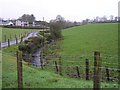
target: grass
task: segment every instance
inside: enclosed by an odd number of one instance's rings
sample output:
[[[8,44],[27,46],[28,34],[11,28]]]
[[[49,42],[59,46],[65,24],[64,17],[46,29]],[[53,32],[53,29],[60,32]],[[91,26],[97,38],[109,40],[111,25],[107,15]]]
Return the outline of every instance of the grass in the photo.
[[[91,81],[85,81],[85,80],[69,78],[64,76],[61,76],[52,72],[44,70],[41,70],[41,68],[36,68],[32,66],[28,66],[25,62],[23,62],[24,66],[23,64],[23,84],[24,88],[92,88],[93,86],[93,82]],[[17,46],[15,45],[8,48],[4,49],[3,50],[3,59],[2,57],[3,61],[2,65],[3,70],[2,77],[2,88],[17,88],[17,67],[16,63],[18,62],[16,62],[15,51],[17,50]],[[100,87],[107,88],[118,88],[117,83],[102,83],[102,86]]]
[[[101,53],[102,62],[106,62],[112,64],[107,66],[110,66],[117,67],[118,63],[118,24],[108,23],[106,24],[92,24],[70,28],[63,30],[62,33],[64,37],[64,40],[62,42],[62,50],[61,54],[64,55],[77,55],[83,60],[85,60],[87,58],[91,60],[93,60],[93,55],[95,51],[97,51]]]
[[[62,59],[63,65],[67,66],[76,65],[83,65],[86,57],[90,58],[91,61],[93,61],[93,57],[90,56],[94,54],[93,53],[94,51],[98,51],[101,52],[102,56],[105,55],[106,59],[102,57],[102,61],[105,61],[111,63],[110,65],[111,67],[113,63],[117,63],[117,56],[116,58],[118,48],[117,47],[118,38],[117,37],[117,24],[93,24],[91,25],[87,25],[75,27],[63,30],[64,39],[62,42],[62,50],[61,52],[59,51],[60,54],[75,55],[80,55],[78,58],[78,56],[64,57]],[[55,72],[45,68],[42,70],[41,68],[37,68],[27,64],[28,63],[23,62],[23,72],[24,88],[92,88],[93,86],[93,81],[91,80],[86,81],[79,78],[77,78],[77,79],[64,76],[61,76],[57,74],[55,74]],[[3,70],[2,75],[2,87],[5,88],[17,88],[17,70],[15,53],[18,48],[18,46],[17,45],[13,45],[13,46],[3,49],[2,60],[2,66]],[[117,82],[101,82],[101,87],[104,88],[117,88],[118,86]],[[69,62],[70,63],[65,62],[63,62],[67,60],[73,60],[76,62],[75,63],[71,62],[73,63]],[[75,60],[82,61],[80,60],[84,61],[82,63],[78,62],[75,61]],[[110,55],[112,55],[112,58],[110,58]],[[52,67],[52,70],[54,70],[54,67]],[[79,69],[82,70],[82,67]],[[82,53],[83,56],[81,56]],[[112,59],[113,57],[114,59],[114,60]],[[105,64],[104,64],[105,66],[107,65]]]
[[[63,34],[64,38],[62,48],[63,46],[63,50],[62,54],[78,54],[83,53],[87,54],[92,53],[95,51],[98,51],[104,54],[109,54],[116,55],[118,52],[118,25],[116,24],[90,24],[88,25],[80,26],[67,29],[63,30]]]
[[[116,23],[106,23],[102,24],[102,23],[100,24],[92,24],[80,26],[70,28],[66,29],[65,28],[62,32],[64,39],[63,41],[62,39],[61,50],[62,51],[57,51],[61,54],[62,58],[61,63],[62,61],[62,72],[65,76],[67,73],[76,74],[76,68],[74,67],[78,66],[79,68],[80,74],[81,76],[85,74],[85,60],[88,59],[89,59],[90,73],[91,74],[93,75],[94,74],[93,70],[94,64],[94,52],[97,51],[101,53],[102,67],[104,67],[100,70],[102,70],[102,74],[104,78],[101,80],[106,81],[106,67],[111,68],[113,68],[113,71],[112,69],[108,69],[110,70],[110,77],[112,77],[113,78],[118,76],[118,72],[115,70],[114,69],[118,68],[118,24]],[[54,65],[54,60],[50,60],[52,61],[48,62],[52,65]],[[48,66],[47,69],[49,70],[53,70]],[[55,60],[59,63],[58,59]]]
[[[5,35],[6,37],[6,41],[7,39],[14,40],[15,40],[15,35],[16,33],[16,37],[20,38],[22,36],[20,35],[25,35],[25,33],[28,34],[28,33],[37,31],[39,30],[33,29],[21,29],[7,28],[3,28],[1,29],[2,35],[2,42],[5,42]]]

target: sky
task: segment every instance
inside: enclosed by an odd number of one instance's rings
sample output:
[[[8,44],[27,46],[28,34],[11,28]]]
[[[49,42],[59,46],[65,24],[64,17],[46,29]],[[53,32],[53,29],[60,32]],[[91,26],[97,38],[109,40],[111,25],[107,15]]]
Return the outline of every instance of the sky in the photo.
[[[34,15],[36,18],[36,20],[42,20],[43,16],[45,19],[45,21],[50,21],[51,19],[55,19],[57,15],[60,15],[66,19],[64,20],[76,21],[80,21],[87,18],[93,19],[94,18],[97,16],[103,17],[101,16],[105,16],[104,15],[108,17],[111,15],[116,16],[118,16],[118,4],[119,0],[0,0],[0,17],[4,18],[5,19],[16,19],[20,17],[24,14],[34,14]]]

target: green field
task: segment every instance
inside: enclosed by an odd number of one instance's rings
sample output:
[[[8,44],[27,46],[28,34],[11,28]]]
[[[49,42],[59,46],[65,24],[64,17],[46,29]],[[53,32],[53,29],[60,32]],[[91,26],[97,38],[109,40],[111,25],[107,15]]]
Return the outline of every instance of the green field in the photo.
[[[15,40],[15,33],[18,39],[19,38],[24,35],[25,35],[26,32],[26,35],[31,32],[37,31],[39,30],[31,29],[21,29],[7,28],[2,28],[0,31],[1,33],[2,31],[2,42],[5,42],[5,35],[6,37],[6,41],[7,39],[14,40]]]
[[[101,57],[103,62],[107,62],[111,64],[110,66],[116,66],[117,68],[118,62],[118,24],[110,23],[106,24],[92,24],[80,26],[75,27],[66,29],[62,31],[64,38],[64,40],[62,42],[62,50],[61,54],[63,55],[67,55],[66,54],[70,56],[71,55],[78,55],[78,57],[83,57],[83,59],[82,60],[86,58],[93,60],[93,56],[95,51],[97,51],[101,53]],[[112,65],[112,64],[116,64],[117,65]]]
[[[102,53],[103,54],[107,54],[116,55],[118,52],[118,25],[116,24],[90,24],[88,25],[80,26],[67,29],[63,30],[63,34],[64,38],[62,48],[63,46],[63,50],[62,54],[78,54],[82,53],[87,54],[95,52],[93,51],[98,51]]]
[[[66,29],[65,28],[62,32],[64,40],[60,41],[61,49],[57,51],[61,57],[62,69],[62,74],[65,75],[73,77],[78,74],[77,73],[76,70],[76,65],[79,69],[80,75],[84,77],[86,69],[86,59],[89,59],[89,64],[90,74],[93,75],[94,73],[94,52],[96,51],[100,52],[101,56],[101,73],[103,77],[102,81],[104,82],[107,80],[106,77],[106,67],[110,68],[109,71],[109,73],[112,79],[115,79],[115,83],[118,79],[113,78],[116,77],[118,77],[118,73],[119,74],[116,69],[118,69],[118,26],[116,22],[116,24],[110,23],[106,23],[102,24],[91,24],[74,27]],[[54,62],[56,60],[58,64],[59,62],[58,58],[57,58],[49,61],[50,65],[55,65]],[[51,67],[47,66],[46,69],[49,70],[53,71]]]

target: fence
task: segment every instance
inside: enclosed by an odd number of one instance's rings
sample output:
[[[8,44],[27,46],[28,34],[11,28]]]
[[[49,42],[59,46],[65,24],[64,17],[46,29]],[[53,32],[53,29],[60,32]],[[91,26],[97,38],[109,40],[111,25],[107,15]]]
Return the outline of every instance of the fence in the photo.
[[[16,35],[17,34],[11,35],[12,34],[8,35],[4,35],[3,40],[4,38],[3,42],[7,42],[8,39],[11,40],[15,39],[13,40],[17,39],[15,38],[21,39],[21,37],[24,37],[28,35],[28,32],[23,33],[25,34],[20,33],[22,34]]]
[[[4,42],[7,46],[8,47],[12,46],[11,45],[11,41],[14,41],[14,44],[18,44],[19,40],[18,42],[19,39],[21,43],[22,42],[24,37],[25,37],[30,33],[26,32],[23,34],[19,34],[18,37],[15,33],[13,37],[10,33],[10,36],[8,36],[4,35],[4,41],[1,42],[0,40],[0,50],[2,47],[2,42]]]
[[[93,82],[93,86],[94,90],[99,90],[101,86],[100,82],[119,82],[118,76],[119,76],[120,69],[116,68],[112,68],[107,66],[103,66],[102,65],[101,57],[99,52],[95,52],[94,55],[94,60],[91,60],[87,58],[88,59],[82,60],[84,61],[78,60],[76,58],[77,58],[76,56],[66,55],[60,55],[62,56],[56,55],[50,55],[46,57],[42,57],[40,61],[41,63],[41,69],[45,69],[43,70],[49,69],[53,70],[56,73],[62,75],[66,75],[73,78],[81,78],[87,80],[92,80]],[[75,60],[66,60],[65,57],[71,57],[69,58],[73,57],[75,58]],[[18,75],[20,78],[21,77],[23,76],[20,76],[19,75],[22,75],[23,74],[19,74]],[[22,71],[18,69],[18,73],[19,71],[23,72]],[[105,63],[107,65],[107,62],[102,62]],[[21,63],[18,63],[18,67],[19,65]],[[77,65],[75,64],[73,63],[77,63]],[[22,69],[22,65],[20,65],[21,67]],[[19,85],[19,87],[21,86],[23,85]],[[21,84],[20,81],[19,84]],[[110,64],[109,62],[108,64]],[[69,63],[71,64],[68,64]],[[117,66],[117,63],[116,64]],[[19,79],[18,80],[19,82]]]

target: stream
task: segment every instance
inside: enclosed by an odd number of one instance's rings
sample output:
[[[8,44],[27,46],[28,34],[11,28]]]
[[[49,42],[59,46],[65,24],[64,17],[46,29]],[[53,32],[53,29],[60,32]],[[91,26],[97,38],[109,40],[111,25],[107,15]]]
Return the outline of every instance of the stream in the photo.
[[[37,49],[37,51],[33,54],[32,55],[32,62],[33,66],[40,67],[41,66],[40,57],[40,51],[41,53],[40,49],[41,48]]]

